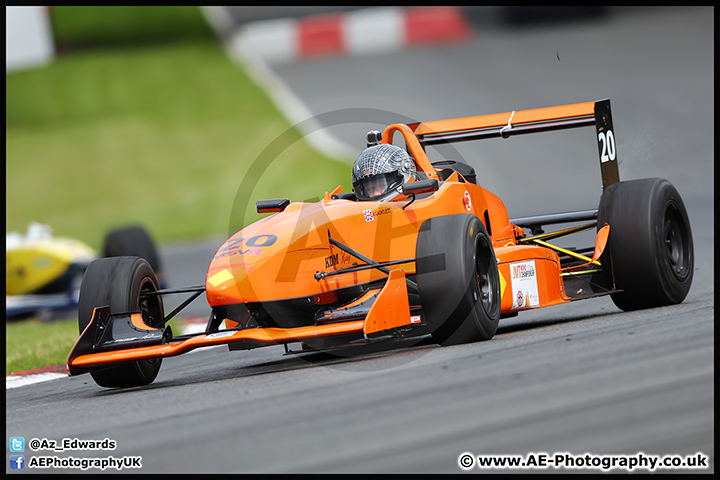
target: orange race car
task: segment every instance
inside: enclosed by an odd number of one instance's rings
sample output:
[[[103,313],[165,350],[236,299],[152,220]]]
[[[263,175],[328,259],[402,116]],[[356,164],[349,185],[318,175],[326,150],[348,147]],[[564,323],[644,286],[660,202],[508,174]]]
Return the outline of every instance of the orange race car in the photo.
[[[368,147],[352,166],[353,192],[342,192],[340,186],[316,203],[292,203],[287,199],[257,201],[258,213],[274,213],[238,231],[220,247],[209,266],[204,286],[160,290],[155,273],[146,260],[136,257],[101,258],[91,263],[84,276],[79,299],[79,337],[66,362],[70,376],[89,372],[98,385],[113,388],[148,384],[156,378],[162,359],[205,346],[228,344],[231,351],[276,344],[300,343],[304,351],[428,334],[442,346],[491,339],[501,319],[523,311],[607,294],[622,311],[680,303],[685,299],[693,277],[693,244],[688,216],[680,195],[668,180],[653,178],[619,182],[618,160],[609,100],[439,121],[390,125],[382,132],[368,133]],[[449,161],[431,163],[423,148],[427,145],[573,128],[594,125],[599,153],[603,191],[597,210],[567,212],[510,220],[502,200],[476,183],[475,170],[467,164]],[[205,333],[176,336],[165,323],[205,291],[211,310]],[[561,248],[549,242],[554,238],[596,228],[595,244],[584,248]],[[162,296],[177,293],[193,294],[171,313],[164,313]],[[566,224],[565,228],[545,233],[542,227]],[[405,148],[392,144],[397,138]]]

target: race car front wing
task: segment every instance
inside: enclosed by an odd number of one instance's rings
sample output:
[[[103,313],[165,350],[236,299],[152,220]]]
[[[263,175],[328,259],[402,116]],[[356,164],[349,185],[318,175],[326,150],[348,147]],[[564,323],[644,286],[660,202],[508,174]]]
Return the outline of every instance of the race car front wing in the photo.
[[[376,337],[395,332],[420,322],[419,315],[411,315],[408,297],[406,276],[402,269],[389,271],[388,279],[378,293],[364,319],[291,328],[265,328],[231,329],[193,335],[188,337],[174,337],[169,326],[157,328],[145,324],[140,312],[111,314],[108,306],[95,308],[91,319],[72,349],[67,360],[68,375],[74,376],[125,362],[175,356],[202,347],[226,344],[233,344],[234,349],[246,349],[275,344],[283,344],[326,337],[353,334],[366,337]]]

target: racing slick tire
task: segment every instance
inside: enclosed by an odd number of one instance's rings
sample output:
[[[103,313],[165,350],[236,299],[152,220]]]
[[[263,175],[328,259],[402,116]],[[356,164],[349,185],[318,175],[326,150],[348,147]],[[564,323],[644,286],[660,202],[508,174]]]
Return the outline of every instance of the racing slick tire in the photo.
[[[416,276],[421,304],[426,323],[433,339],[441,345],[452,345],[491,339],[496,331],[500,315],[500,282],[496,259],[490,238],[484,226],[477,216],[470,214],[456,214],[428,219],[421,225],[418,235],[416,249]]]
[[[162,280],[162,273],[160,258],[155,244],[147,230],[140,226],[127,226],[110,231],[105,236],[101,253],[103,257],[130,256],[135,256],[143,258],[147,260],[157,276]]]
[[[81,334],[90,321],[95,307],[109,305],[111,313],[132,312],[141,311],[145,323],[154,327],[161,326],[164,314],[162,299],[159,295],[140,300],[141,291],[158,291],[159,283],[153,270],[147,260],[138,257],[120,256],[97,259],[89,265],[84,276],[80,291],[78,313],[79,330]],[[162,359],[149,359],[119,364],[106,369],[90,372],[97,385],[110,388],[147,385],[155,379],[160,368]]]
[[[610,295],[617,308],[626,311],[676,304],[684,300],[691,286],[694,267],[694,251],[690,223],[684,203],[674,186],[667,180],[659,178],[648,178],[615,183],[607,187],[601,197],[598,212],[598,229],[606,223],[611,226],[606,249],[601,257],[603,276],[609,286],[614,286],[621,291]]]

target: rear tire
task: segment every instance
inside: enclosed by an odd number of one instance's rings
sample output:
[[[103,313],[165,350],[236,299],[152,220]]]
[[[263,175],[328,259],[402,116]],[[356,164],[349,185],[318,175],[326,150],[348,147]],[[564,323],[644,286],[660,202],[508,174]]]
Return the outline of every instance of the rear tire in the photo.
[[[147,260],[138,257],[123,256],[97,259],[90,264],[84,275],[80,292],[78,312],[79,330],[81,334],[92,319],[93,308],[108,305],[112,314],[126,312],[142,312],[144,323],[154,327],[161,327],[164,313],[161,295],[159,295],[140,300],[140,293],[144,291],[156,291],[160,288],[157,277]],[[162,359],[150,359],[124,363],[90,373],[97,384],[103,387],[129,387],[149,384],[155,379],[160,368]]]
[[[134,256],[143,258],[147,260],[157,276],[161,278],[161,267],[160,258],[155,244],[147,231],[142,226],[130,226],[112,230],[105,236],[101,253],[103,257],[130,256]]]
[[[427,325],[433,338],[441,345],[449,345],[474,342],[492,338],[496,331],[500,315],[500,284],[496,258],[489,235],[477,216],[469,214],[457,214],[428,219],[422,225],[418,234],[416,253],[416,275],[421,304]]]
[[[610,230],[607,246],[601,258],[603,274],[608,285],[614,285],[622,291],[610,296],[618,308],[627,311],[676,304],[684,300],[691,286],[694,267],[694,256],[692,236],[689,220],[683,201],[674,186],[667,180],[658,177],[614,183],[603,192],[598,209],[598,229],[608,222]]]

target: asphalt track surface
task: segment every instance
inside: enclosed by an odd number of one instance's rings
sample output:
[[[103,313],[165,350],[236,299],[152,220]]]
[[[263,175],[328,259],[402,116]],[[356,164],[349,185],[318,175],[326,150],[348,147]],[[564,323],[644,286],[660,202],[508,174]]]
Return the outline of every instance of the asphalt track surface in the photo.
[[[112,439],[118,443],[114,451],[25,452],[26,457],[49,455],[75,458],[142,456],[142,473],[322,472],[463,473],[457,462],[461,453],[519,455],[531,453],[690,455],[700,452],[710,457],[710,468],[696,472],[714,472],[714,357],[713,10],[709,8],[647,9],[615,9],[609,18],[580,24],[524,29],[482,28],[469,43],[365,57],[328,59],[275,67],[275,71],[315,114],[345,109],[374,108],[417,119],[449,118],[611,98],[623,179],[657,176],[671,179],[686,201],[693,230],[696,263],[693,284],[685,303],[624,314],[606,297],[528,312],[502,322],[495,337],[488,342],[443,348],[423,339],[329,354],[285,355],[282,346],[233,353],[220,346],[165,360],[156,382],[145,388],[108,390],[97,387],[87,375],[6,390],[6,437]],[[489,140],[480,154],[467,145],[459,152],[480,171],[479,182],[505,199],[511,216],[594,208],[599,194],[596,147],[589,133],[576,141],[570,134],[548,144],[524,139]],[[199,284],[217,242],[175,247],[163,251],[172,284]],[[360,149],[367,125],[345,125],[337,131]]]

